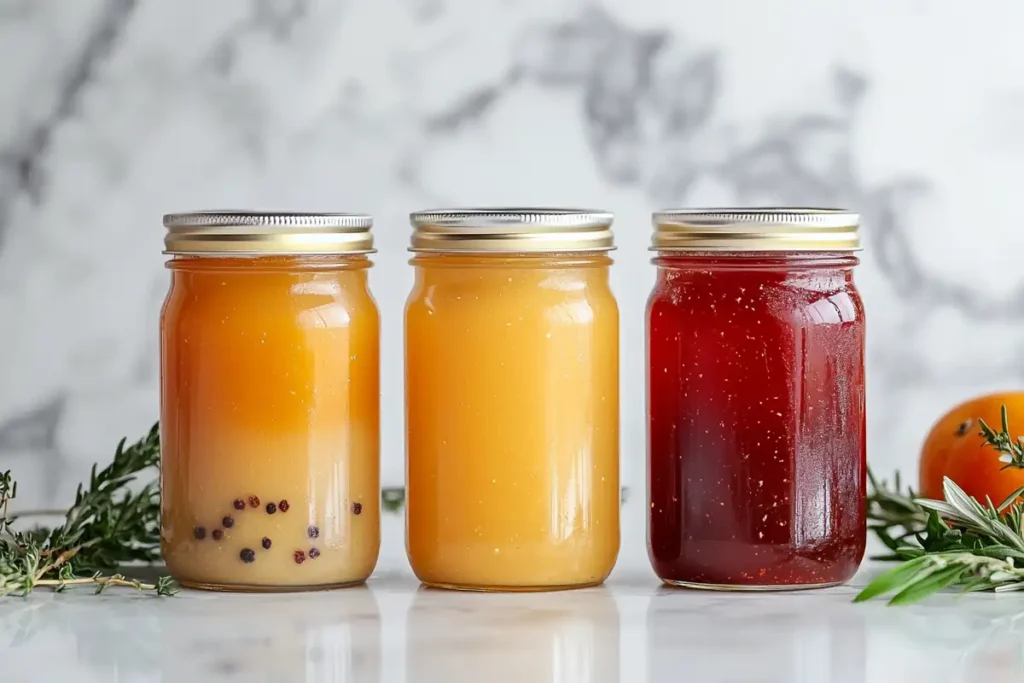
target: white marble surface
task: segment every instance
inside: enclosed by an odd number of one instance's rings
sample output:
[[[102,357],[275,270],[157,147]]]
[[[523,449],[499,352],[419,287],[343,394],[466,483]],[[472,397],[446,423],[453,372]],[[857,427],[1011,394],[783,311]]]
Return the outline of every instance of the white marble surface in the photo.
[[[890,608],[881,603],[851,604],[854,593],[877,568],[868,566],[849,586],[819,591],[766,594],[720,594],[662,588],[648,571],[622,574],[603,588],[547,594],[474,594],[422,590],[407,572],[376,575],[367,587],[324,593],[258,596],[187,592],[167,600],[113,592],[103,596],[41,593],[27,599],[0,601],[0,678],[7,683],[47,680],[76,682],[158,683],[219,681],[309,683],[481,683],[635,683],[671,681],[774,683],[1002,682],[1024,680],[1024,603],[1011,595],[942,596],[916,607]]]

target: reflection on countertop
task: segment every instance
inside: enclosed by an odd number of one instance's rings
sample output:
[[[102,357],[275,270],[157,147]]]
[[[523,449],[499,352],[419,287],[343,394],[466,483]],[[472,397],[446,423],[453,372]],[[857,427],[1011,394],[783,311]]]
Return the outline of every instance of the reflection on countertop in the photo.
[[[421,682],[656,683],[673,680],[808,683],[869,683],[914,680],[999,682],[1024,679],[1024,599],[1016,595],[945,595],[913,608],[888,608],[882,602],[854,606],[850,599],[877,568],[866,567],[850,586],[818,591],[770,594],[722,594],[663,588],[646,571],[620,572],[605,587],[558,593],[520,594],[455,593],[423,589],[405,572],[382,573],[365,587],[323,593],[250,595],[186,592],[170,600],[128,593],[53,595],[42,591],[27,599],[0,599],[0,675],[4,682],[36,681],[43,670],[47,680],[141,682],[267,681],[333,683]]]

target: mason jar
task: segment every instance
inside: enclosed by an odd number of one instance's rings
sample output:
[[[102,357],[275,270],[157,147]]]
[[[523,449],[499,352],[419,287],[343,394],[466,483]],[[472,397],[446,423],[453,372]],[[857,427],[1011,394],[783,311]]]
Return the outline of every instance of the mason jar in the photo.
[[[858,216],[842,210],[780,209],[667,210],[654,215],[657,280],[647,305],[649,532],[649,555],[656,573],[666,583],[695,587],[754,590],[815,587],[842,583],[854,575],[865,551],[865,314],[853,277],[859,247]]]
[[[484,590],[554,590],[602,583],[614,566],[619,546],[618,306],[609,285],[612,216],[605,212],[558,209],[458,209],[412,213],[415,283],[405,313],[407,500],[407,549],[412,568],[421,581],[435,587]]]
[[[184,586],[225,590],[293,590],[327,588],[362,583],[373,570],[379,550],[379,314],[366,282],[372,250],[371,217],[363,215],[256,212],[195,212],[164,216],[171,283],[161,316],[161,530],[163,554],[170,573]]]

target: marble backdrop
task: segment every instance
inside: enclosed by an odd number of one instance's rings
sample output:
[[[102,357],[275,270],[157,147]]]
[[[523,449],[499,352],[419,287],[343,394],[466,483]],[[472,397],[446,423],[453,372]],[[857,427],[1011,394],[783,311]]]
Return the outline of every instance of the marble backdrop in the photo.
[[[613,281],[622,306],[622,445],[624,482],[639,494],[627,507],[625,524],[644,528],[643,306],[654,275],[648,260],[649,210],[669,205],[774,204],[840,205],[863,213],[866,248],[858,276],[869,313],[870,459],[878,470],[913,469],[919,443],[934,417],[960,398],[1024,381],[1024,277],[1015,256],[1024,244],[1018,182],[1024,170],[1024,44],[1018,39],[1024,5],[996,0],[976,9],[956,0],[716,0],[606,0],[0,0],[0,405],[0,467],[17,470],[25,505],[64,504],[93,461],[107,459],[121,435],[141,435],[158,415],[157,314],[166,286],[160,216],[167,211],[217,207],[360,211],[375,214],[380,250],[371,283],[383,311],[383,481],[402,483],[401,309],[412,278],[407,262],[408,210],[438,205],[517,204],[588,205],[616,211],[619,248]],[[386,530],[385,561],[401,561],[401,520]],[[627,533],[622,562],[644,562],[642,533]]]

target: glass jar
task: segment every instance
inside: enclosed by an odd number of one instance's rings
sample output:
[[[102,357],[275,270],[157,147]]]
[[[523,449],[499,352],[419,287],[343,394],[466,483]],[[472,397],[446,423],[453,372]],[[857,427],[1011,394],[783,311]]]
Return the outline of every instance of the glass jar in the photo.
[[[363,582],[375,568],[379,547],[379,314],[366,282],[372,250],[371,217],[359,215],[207,212],[164,216],[171,283],[161,316],[161,547],[169,571],[183,586],[227,590],[296,590],[344,586]]]
[[[478,590],[550,590],[600,584],[615,564],[619,544],[618,307],[609,285],[612,215],[598,212],[528,209],[425,211],[412,215],[415,285],[407,303],[405,323],[407,439],[407,550],[413,570],[423,583],[437,587]]]
[[[859,244],[857,215],[835,210],[771,209],[669,211],[654,214],[657,281],[647,306],[649,509],[649,555],[656,573],[666,583],[693,587],[758,590],[824,586],[844,582],[855,573],[865,550],[865,436],[864,309],[852,278]]]

